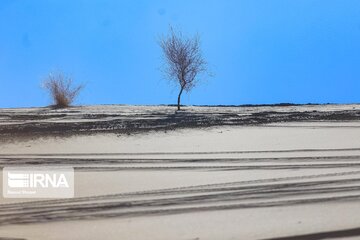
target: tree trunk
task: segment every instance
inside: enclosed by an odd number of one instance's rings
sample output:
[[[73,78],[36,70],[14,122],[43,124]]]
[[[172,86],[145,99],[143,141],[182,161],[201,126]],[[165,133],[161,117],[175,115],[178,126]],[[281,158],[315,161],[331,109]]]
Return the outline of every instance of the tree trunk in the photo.
[[[185,88],[181,88],[181,89],[178,96],[178,100],[177,105],[179,111],[180,109],[180,103],[181,95],[184,89]]]

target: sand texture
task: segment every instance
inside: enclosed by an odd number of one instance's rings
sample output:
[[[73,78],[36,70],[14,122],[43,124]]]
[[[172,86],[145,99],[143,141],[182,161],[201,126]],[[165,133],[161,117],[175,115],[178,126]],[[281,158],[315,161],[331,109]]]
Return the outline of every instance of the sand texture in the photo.
[[[360,105],[324,105],[237,107],[187,107],[184,112],[174,114],[174,106],[103,106],[78,107],[65,110],[51,110],[47,108],[13,109],[0,109],[0,166],[70,166],[75,168],[75,197],[70,199],[18,199],[0,198],[0,239],[31,239],[35,240],[56,239],[76,239],[80,240],[97,239],[145,239],[302,239],[360,239]]]

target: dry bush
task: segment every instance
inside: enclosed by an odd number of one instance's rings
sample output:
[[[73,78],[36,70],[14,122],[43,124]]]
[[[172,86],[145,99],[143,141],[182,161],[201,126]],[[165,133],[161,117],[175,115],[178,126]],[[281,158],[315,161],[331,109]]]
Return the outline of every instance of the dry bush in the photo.
[[[48,90],[51,97],[54,103],[54,107],[59,108],[65,108],[70,106],[74,101],[84,87],[84,85],[74,85],[72,78],[66,76],[62,73],[57,73],[55,74],[49,74],[49,75],[44,82],[44,88]]]

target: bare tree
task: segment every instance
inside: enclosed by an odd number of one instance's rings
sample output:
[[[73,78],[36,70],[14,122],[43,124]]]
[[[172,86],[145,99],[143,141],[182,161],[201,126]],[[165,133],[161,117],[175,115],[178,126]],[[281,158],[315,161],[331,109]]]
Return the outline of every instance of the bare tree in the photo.
[[[170,26],[170,32],[167,36],[163,36],[160,41],[159,44],[163,52],[163,57],[165,65],[163,69],[168,79],[174,81],[179,84],[180,88],[178,96],[177,107],[180,111],[180,104],[181,96],[184,90],[187,92],[191,91],[198,83],[198,75],[207,71],[207,63],[204,58],[201,51],[200,46],[200,40],[199,35],[195,35],[194,37],[190,38],[184,37],[181,32],[177,32],[172,28]]]
[[[57,73],[51,73],[46,79],[43,84],[43,87],[48,90],[50,95],[53,100],[54,104],[54,107],[59,108],[65,108],[69,106],[73,102],[80,92],[84,87],[84,85],[80,85],[74,86],[72,78],[66,76],[62,73],[61,72]]]

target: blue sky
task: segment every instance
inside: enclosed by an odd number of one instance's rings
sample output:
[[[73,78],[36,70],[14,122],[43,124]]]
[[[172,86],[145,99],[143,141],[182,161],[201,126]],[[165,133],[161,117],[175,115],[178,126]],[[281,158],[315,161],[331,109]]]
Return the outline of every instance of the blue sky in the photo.
[[[167,0],[0,0],[0,107],[46,106],[51,101],[40,85],[50,71],[62,71],[73,77],[75,81],[86,83],[86,87],[76,103],[85,104],[167,104],[176,102],[177,89],[166,81],[159,70],[161,63],[161,51],[157,44],[158,37],[166,32],[170,24],[190,35],[198,32],[201,36],[203,52],[214,75],[207,79],[189,94],[183,96],[183,104],[250,104],[287,102],[302,103],[345,103],[360,102],[360,1],[355,0]]]

